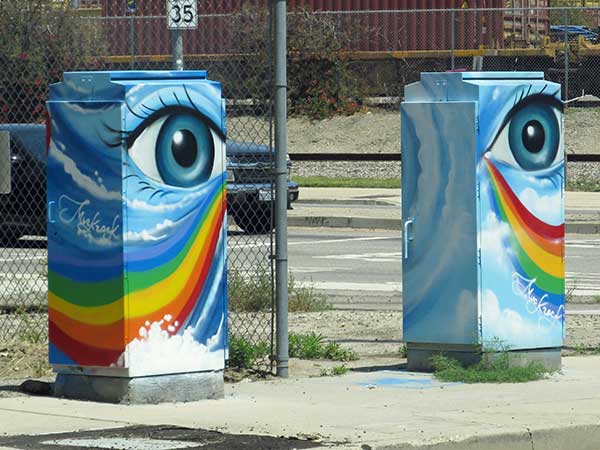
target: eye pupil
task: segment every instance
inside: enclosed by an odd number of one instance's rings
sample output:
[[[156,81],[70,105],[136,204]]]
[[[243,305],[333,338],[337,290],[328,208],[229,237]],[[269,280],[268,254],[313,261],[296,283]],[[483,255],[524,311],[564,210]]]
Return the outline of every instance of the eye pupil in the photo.
[[[527,122],[523,129],[522,134],[522,140],[523,144],[528,151],[532,153],[538,153],[543,149],[545,141],[545,134],[543,125],[539,121],[535,120],[530,120],[532,121]]]
[[[175,132],[172,138],[171,149],[175,161],[181,166],[185,168],[191,167],[197,159],[197,143],[193,133],[186,129],[182,129]]]

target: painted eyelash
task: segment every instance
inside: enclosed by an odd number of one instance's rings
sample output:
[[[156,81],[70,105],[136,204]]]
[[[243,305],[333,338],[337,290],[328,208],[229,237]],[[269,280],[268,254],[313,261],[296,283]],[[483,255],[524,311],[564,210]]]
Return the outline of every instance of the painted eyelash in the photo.
[[[501,134],[501,132],[506,126],[515,114],[529,104],[539,99],[544,99],[562,112],[565,103],[555,97],[560,91],[560,87],[553,94],[545,94],[543,93],[549,85],[545,84],[539,92],[530,95],[533,85],[530,84],[515,94],[513,106],[506,114],[502,122],[498,128],[498,131],[485,152],[486,153],[493,147]]]
[[[143,110],[136,112],[126,100],[125,105],[131,114],[143,121],[134,130],[115,129],[104,123],[104,130],[113,135],[113,140],[107,140],[102,136],[98,135],[98,137],[107,147],[114,148],[120,147],[124,145],[129,148],[133,142],[147,127],[151,118],[155,120],[171,112],[192,112],[200,116],[202,120],[211,123],[214,130],[221,135],[219,128],[205,117],[193,100],[185,84],[183,86],[184,91],[191,108],[183,104],[177,95],[175,91],[171,92],[175,101],[174,103],[168,104],[159,93],[158,98],[163,107],[160,109],[154,109],[140,102],[140,106],[151,112],[147,112]]]

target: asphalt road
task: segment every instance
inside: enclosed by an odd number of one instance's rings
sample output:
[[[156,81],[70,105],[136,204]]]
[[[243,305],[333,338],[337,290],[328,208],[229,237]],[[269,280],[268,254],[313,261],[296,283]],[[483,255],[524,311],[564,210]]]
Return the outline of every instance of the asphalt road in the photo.
[[[401,276],[402,241],[398,231],[383,231],[345,230],[325,228],[289,228],[289,268],[295,279],[313,287],[317,291],[325,293],[333,304],[338,308],[367,309],[401,309]],[[45,272],[46,256],[45,241],[40,238],[21,242],[21,248],[0,248],[0,306],[16,306],[30,304],[44,305],[46,301],[46,279]],[[600,235],[568,235],[566,270],[568,292],[577,299],[590,299],[600,295]],[[268,267],[271,242],[268,235],[250,236],[233,232],[229,236],[229,261],[238,261],[241,267]],[[574,306],[572,310],[600,310],[600,303],[594,305]]]
[[[376,309],[400,309],[402,284],[401,277],[402,241],[399,232],[387,231],[372,231],[292,228],[289,234],[289,264],[291,272],[296,279],[310,283],[315,289],[326,293],[337,308]],[[566,267],[567,291],[577,298],[589,298],[600,295],[600,236],[588,235],[568,235]],[[583,309],[600,309],[600,304],[596,307],[589,305]]]

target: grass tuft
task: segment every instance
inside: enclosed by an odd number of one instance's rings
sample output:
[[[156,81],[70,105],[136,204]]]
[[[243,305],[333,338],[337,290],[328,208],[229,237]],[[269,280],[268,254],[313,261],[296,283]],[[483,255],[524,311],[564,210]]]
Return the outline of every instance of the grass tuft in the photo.
[[[341,347],[338,343],[332,342],[326,343],[322,335],[313,332],[306,334],[300,334],[290,333],[289,338],[289,356],[304,359],[327,359],[335,361],[350,361],[358,359],[358,355],[352,350]]]
[[[330,369],[321,369],[320,374],[320,376],[324,377],[325,376],[340,376],[345,374],[349,372],[350,369],[344,365],[340,365],[342,366],[337,366]]]
[[[266,342],[260,342],[255,344],[243,338],[232,336],[229,343],[229,367],[241,369],[248,369],[252,368],[257,360],[267,357],[269,354],[269,344]]]
[[[269,311],[272,306],[272,282],[270,269],[265,267],[257,267],[254,272],[249,274],[238,270],[229,270],[228,283],[229,306],[231,310],[237,312],[250,312]],[[310,283],[299,283],[290,272],[288,279],[288,307],[290,312],[318,312],[332,309],[332,306],[324,295],[316,292]]]
[[[432,357],[434,372],[435,377],[442,381],[451,382],[476,383],[519,383],[533,381],[544,378],[548,372],[544,366],[538,363],[531,363],[525,366],[510,366],[507,353],[501,353],[493,358],[486,358],[481,362],[464,368],[457,360],[440,355]]]

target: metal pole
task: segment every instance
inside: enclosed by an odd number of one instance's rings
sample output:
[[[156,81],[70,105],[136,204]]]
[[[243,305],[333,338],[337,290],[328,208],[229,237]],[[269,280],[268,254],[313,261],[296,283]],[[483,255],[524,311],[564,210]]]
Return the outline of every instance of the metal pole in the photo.
[[[568,31],[568,25],[569,21],[568,16],[568,10],[564,8],[564,21],[565,25],[564,36],[564,50],[565,54],[564,58],[565,64],[565,90],[563,98],[566,102],[569,98],[569,54]]]
[[[172,48],[173,68],[176,70],[184,70],[184,64],[183,41],[183,30],[179,29],[172,29],[171,32],[172,44]]]
[[[451,11],[451,70],[455,70],[455,11],[454,7]]]
[[[130,49],[131,59],[130,66],[131,70],[133,70],[135,66],[135,54],[136,50],[135,41],[135,14],[133,11],[129,13],[131,14],[130,18]]]
[[[276,294],[276,331],[277,353],[277,375],[284,378],[288,377],[289,346],[288,337],[288,267],[287,230],[288,226],[287,211],[287,128],[287,47],[286,24],[287,0],[275,0],[274,16],[274,25],[275,93],[274,97],[275,103],[275,146],[276,172],[275,231],[276,252],[275,256],[276,264],[275,282]]]

